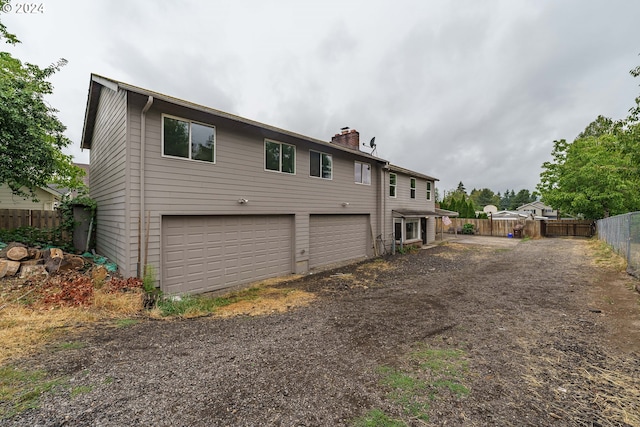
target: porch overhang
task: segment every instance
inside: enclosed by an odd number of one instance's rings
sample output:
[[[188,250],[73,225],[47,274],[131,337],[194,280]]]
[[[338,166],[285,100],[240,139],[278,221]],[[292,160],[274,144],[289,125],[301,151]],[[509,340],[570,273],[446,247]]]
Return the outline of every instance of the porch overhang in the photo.
[[[423,210],[392,210],[392,216],[398,218],[414,218],[419,217],[438,216],[435,211]]]
[[[398,218],[404,218],[427,217],[440,217],[444,216],[455,217],[459,216],[458,212],[440,209],[436,208],[435,210],[392,210],[392,216]]]

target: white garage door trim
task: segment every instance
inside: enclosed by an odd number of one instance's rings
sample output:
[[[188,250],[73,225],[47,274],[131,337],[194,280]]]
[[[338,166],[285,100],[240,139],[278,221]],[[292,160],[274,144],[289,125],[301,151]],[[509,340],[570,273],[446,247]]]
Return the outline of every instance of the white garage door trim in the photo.
[[[207,292],[292,273],[293,215],[264,215],[220,216],[162,216],[162,290],[170,294]]]
[[[349,260],[364,258],[368,255],[369,232],[369,215],[310,215],[310,240],[309,263],[310,268],[318,267]]]

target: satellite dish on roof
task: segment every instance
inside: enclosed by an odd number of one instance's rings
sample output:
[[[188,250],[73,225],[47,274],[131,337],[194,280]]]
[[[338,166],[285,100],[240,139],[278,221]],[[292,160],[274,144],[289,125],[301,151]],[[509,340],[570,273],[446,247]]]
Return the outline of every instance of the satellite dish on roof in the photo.
[[[373,155],[376,151],[376,147],[375,138],[374,136],[370,141],[370,143],[369,144],[363,143],[361,144],[364,146],[370,147],[372,150],[371,154]]]

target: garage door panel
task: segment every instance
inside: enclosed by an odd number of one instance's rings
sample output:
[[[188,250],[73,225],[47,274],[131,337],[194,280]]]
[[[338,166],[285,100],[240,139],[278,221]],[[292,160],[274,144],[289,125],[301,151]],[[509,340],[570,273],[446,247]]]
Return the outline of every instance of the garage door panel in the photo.
[[[257,216],[163,217],[163,267],[162,286],[165,291],[171,293],[190,293],[210,291],[249,282],[292,273],[292,248],[293,216]]]
[[[367,256],[369,221],[369,215],[310,215],[310,243],[309,264],[311,268],[353,259],[362,258]]]

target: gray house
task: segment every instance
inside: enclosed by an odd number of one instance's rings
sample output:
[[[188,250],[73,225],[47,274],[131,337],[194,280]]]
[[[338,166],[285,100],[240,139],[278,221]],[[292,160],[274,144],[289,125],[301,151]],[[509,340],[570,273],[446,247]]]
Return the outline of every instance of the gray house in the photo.
[[[277,276],[304,272],[338,262],[361,259],[377,254],[380,242],[389,245],[393,242],[383,237],[392,233],[399,217],[403,235],[396,238],[416,242],[435,238],[434,220],[414,225],[433,210],[436,179],[392,166],[386,161],[359,150],[359,134],[347,129],[325,142],[100,76],[91,75],[81,147],[90,150],[91,168],[91,196],[98,202],[97,251],[117,263],[124,276],[140,276],[145,265],[154,265],[162,291],[173,293],[196,293],[214,290]],[[390,178],[394,174],[396,195],[390,196]]]

